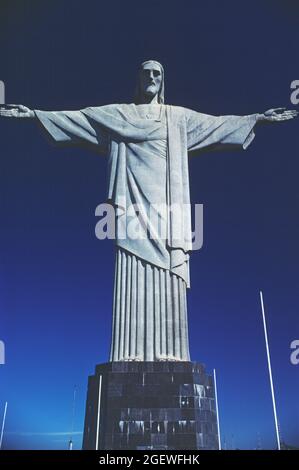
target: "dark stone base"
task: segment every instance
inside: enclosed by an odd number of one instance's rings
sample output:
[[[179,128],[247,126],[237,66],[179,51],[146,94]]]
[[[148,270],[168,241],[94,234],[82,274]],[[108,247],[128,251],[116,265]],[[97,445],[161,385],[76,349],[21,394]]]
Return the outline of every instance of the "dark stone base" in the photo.
[[[89,377],[83,444],[83,449],[113,450],[122,449],[186,450],[209,449],[218,449],[218,442],[217,423],[214,388],[212,376],[206,374],[203,364],[195,362],[110,362],[96,366],[95,375]]]

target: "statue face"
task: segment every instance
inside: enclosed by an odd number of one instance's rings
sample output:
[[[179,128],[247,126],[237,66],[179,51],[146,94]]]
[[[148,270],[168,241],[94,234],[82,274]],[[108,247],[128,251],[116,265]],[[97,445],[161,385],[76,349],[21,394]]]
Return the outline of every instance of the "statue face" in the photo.
[[[145,95],[149,97],[153,97],[158,94],[161,86],[162,80],[162,72],[159,66],[152,62],[144,64],[141,70],[140,75],[140,80],[141,92]]]

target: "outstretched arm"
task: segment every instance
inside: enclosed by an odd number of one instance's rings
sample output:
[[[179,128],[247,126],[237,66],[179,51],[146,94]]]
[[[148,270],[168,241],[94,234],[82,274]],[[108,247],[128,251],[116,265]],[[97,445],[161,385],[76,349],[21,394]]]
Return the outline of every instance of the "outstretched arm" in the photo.
[[[55,143],[61,145],[65,145],[86,146],[93,149],[98,153],[106,155],[109,141],[108,135],[101,125],[93,121],[86,115],[81,110],[77,111],[50,111],[32,110],[25,106],[21,105],[2,105],[0,108],[0,117],[15,118],[35,118],[47,132]]]
[[[188,149],[191,155],[201,152],[203,150],[216,150],[230,148],[235,148],[246,149],[252,141],[255,135],[254,130],[256,124],[281,122],[295,118],[298,114],[296,110],[289,111],[284,108],[271,109],[262,114],[258,113],[244,116],[230,115],[220,116],[216,116],[200,113],[186,109],[185,114],[187,121],[187,135]]]

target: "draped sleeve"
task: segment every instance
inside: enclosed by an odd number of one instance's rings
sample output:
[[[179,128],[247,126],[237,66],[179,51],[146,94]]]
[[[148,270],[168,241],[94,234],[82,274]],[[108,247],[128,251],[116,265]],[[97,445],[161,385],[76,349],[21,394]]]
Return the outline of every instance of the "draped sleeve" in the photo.
[[[67,145],[82,146],[91,148],[98,153],[105,155],[108,153],[109,143],[109,136],[107,130],[102,126],[91,119],[85,114],[84,110],[72,111],[46,111],[36,110],[34,111],[37,118],[42,127],[48,134],[54,143],[62,146]]]
[[[188,153],[195,154],[203,150],[212,150],[240,148],[245,150],[255,137],[254,128],[257,121],[257,114],[242,116],[233,115],[221,116],[216,116],[200,113],[186,108],[185,112],[187,131],[187,139]]]

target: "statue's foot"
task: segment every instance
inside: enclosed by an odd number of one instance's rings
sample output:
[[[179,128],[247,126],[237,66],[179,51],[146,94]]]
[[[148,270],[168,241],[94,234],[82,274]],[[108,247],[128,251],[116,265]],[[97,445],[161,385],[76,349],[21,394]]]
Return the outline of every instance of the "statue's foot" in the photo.
[[[171,362],[185,362],[185,360],[181,358],[176,357],[171,355],[164,355],[166,356],[159,355],[156,360],[160,362],[160,361]]]

